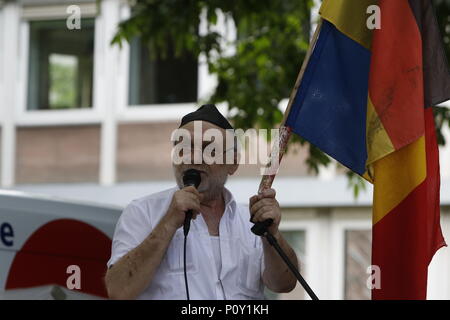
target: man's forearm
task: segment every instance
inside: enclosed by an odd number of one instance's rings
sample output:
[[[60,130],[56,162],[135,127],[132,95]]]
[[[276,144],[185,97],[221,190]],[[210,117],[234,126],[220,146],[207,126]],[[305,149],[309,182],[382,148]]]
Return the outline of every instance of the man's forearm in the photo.
[[[115,263],[107,272],[105,279],[107,291],[110,298],[115,299],[135,299],[150,283],[156,270],[160,264],[165,254],[169,244],[174,235],[176,229],[167,222],[164,216],[159,223],[141,244],[129,252]]]
[[[273,247],[269,244],[264,237],[263,241],[265,269],[263,275],[263,279],[266,286],[270,289],[276,292],[290,292],[296,286],[296,279],[295,277],[286,264]],[[298,261],[294,251],[279,232],[275,237],[278,243],[293,264],[298,267]]]

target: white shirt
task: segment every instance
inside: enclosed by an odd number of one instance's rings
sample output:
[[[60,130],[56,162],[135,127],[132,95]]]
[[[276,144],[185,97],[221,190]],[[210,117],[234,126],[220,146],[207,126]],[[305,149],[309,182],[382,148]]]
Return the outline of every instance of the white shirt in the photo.
[[[211,240],[213,252],[213,254],[216,266],[217,274],[220,274],[221,270],[221,260],[220,241],[220,237],[218,236],[211,236],[210,238]]]
[[[187,241],[187,273],[190,298],[194,300],[214,299],[265,299],[263,292],[264,288],[262,280],[264,265],[262,242],[261,238],[253,234],[250,230],[253,224],[249,220],[250,216],[248,207],[237,204],[230,192],[225,189],[225,210],[219,225],[219,232],[221,267],[218,274],[215,262],[212,240],[209,234],[207,226],[201,214],[191,221],[191,226]],[[112,255],[107,264],[109,267],[131,250],[139,245],[150,233],[167,211],[173,195],[178,188],[174,188],[133,200],[124,210],[116,226],[112,244]],[[150,284],[137,299],[164,299],[168,300],[177,299],[182,300],[186,299],[186,294],[183,269],[183,254],[184,236],[182,226],[176,232],[168,247],[167,251]]]

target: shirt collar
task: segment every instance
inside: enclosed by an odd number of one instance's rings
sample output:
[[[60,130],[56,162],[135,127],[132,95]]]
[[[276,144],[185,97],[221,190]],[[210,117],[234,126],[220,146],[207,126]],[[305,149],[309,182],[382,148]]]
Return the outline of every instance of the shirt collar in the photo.
[[[233,218],[235,214],[237,208],[237,204],[235,199],[233,195],[228,189],[224,187],[224,193],[223,191],[224,200],[224,204],[225,210],[224,215],[228,208],[231,209],[229,210],[230,218]]]

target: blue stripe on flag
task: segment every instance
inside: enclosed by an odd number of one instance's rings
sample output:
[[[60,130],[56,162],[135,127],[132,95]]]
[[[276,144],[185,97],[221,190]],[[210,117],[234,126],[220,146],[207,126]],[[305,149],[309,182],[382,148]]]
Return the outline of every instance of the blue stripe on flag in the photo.
[[[286,124],[291,127],[293,131],[350,169],[362,175],[365,171],[365,165],[367,157],[366,138],[366,120],[370,58],[370,51],[341,33],[328,21],[324,20],[321,31],[314,50],[307,67],[302,81],[288,116]]]

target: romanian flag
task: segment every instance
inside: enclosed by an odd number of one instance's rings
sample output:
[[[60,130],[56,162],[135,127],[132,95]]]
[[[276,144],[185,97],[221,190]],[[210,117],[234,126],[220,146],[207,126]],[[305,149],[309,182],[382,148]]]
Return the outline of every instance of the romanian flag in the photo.
[[[429,0],[324,0],[319,12],[323,20],[319,36],[286,120],[286,126],[350,169],[374,184],[372,244],[372,264],[380,268],[380,287],[372,290],[372,299],[426,299],[427,275],[428,266],[435,252],[445,244],[440,227],[439,208],[439,193],[440,187],[439,160],[432,106],[450,99],[450,76],[433,9]]]

